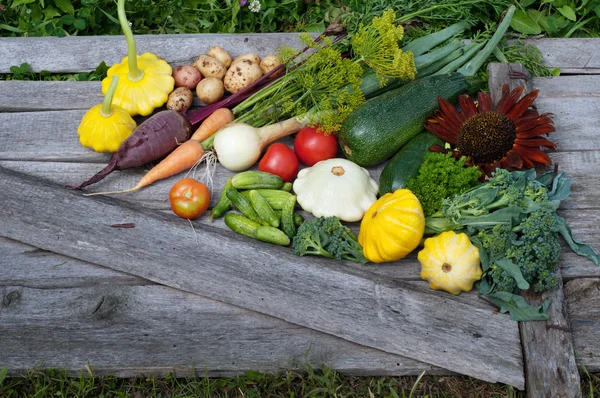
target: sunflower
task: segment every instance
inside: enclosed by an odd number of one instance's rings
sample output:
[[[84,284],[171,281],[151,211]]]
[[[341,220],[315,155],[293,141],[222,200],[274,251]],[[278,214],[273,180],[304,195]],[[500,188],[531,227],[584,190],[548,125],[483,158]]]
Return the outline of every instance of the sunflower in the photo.
[[[521,98],[524,88],[520,86],[511,91],[506,83],[502,88],[502,97],[494,108],[490,94],[479,92],[477,104],[466,94],[459,97],[459,111],[447,101],[439,96],[438,101],[441,109],[434,112],[434,116],[428,119],[425,124],[425,129],[457,148],[451,152],[456,156],[468,156],[470,163],[478,166],[484,174],[488,176],[498,168],[503,168],[510,171],[524,168],[529,169],[538,166],[544,167],[552,163],[551,159],[540,147],[554,151],[557,145],[543,136],[556,130],[549,113],[540,114],[530,107],[538,95],[538,90],[533,91]],[[447,152],[443,147],[436,146],[431,149],[440,152]]]

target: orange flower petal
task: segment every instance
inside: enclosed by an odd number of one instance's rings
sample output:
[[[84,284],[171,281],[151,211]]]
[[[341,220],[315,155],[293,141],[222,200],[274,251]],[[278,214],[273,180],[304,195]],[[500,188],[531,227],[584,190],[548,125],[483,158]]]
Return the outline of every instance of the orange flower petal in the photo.
[[[538,125],[531,129],[517,132],[517,138],[524,139],[546,134],[550,133],[555,131],[555,127],[553,125],[549,124],[546,124],[542,125]]]
[[[492,101],[490,94],[482,92],[481,91],[478,95],[478,105],[480,113],[485,112],[492,110],[493,110],[493,106]]]
[[[556,148],[556,143],[553,142],[545,138],[541,137],[533,137],[535,138],[521,139],[517,138],[515,142],[521,146],[532,147],[540,147],[540,146],[548,148],[554,151]]]
[[[536,118],[522,119],[517,119],[515,122],[516,131],[518,132],[528,130],[535,127],[539,125],[548,124],[553,124],[553,120],[546,116],[541,116]]]
[[[534,148],[530,147],[526,149],[527,155],[526,155],[529,160],[535,163],[543,165],[548,165],[552,163],[552,162],[548,155],[542,150],[538,148]]]
[[[534,90],[526,95],[519,101],[506,113],[507,117],[513,120],[523,115],[528,108],[532,105],[534,101],[537,97],[539,93],[539,90]]]
[[[437,137],[444,141],[454,145],[456,144],[456,140],[457,138],[456,133],[447,130],[436,121],[428,120],[424,126],[425,129],[433,134]]]
[[[504,162],[503,166],[505,165],[511,168],[515,169],[522,168],[523,164],[523,160],[516,151],[512,150],[510,150],[502,160],[501,163]]]
[[[528,152],[529,148],[524,147],[517,144],[513,146],[513,150],[520,156],[523,162],[523,168],[528,169],[534,168],[535,164],[528,158]]]
[[[474,102],[470,96],[466,94],[459,96],[459,104],[463,114],[466,119],[470,118],[478,113],[477,107],[476,107]]]
[[[441,111],[447,118],[447,119],[452,121],[452,123],[460,127],[464,119],[457,111],[455,107],[442,97],[438,97],[438,102],[440,106]]]
[[[499,102],[496,109],[499,113],[506,114],[517,102],[521,96],[524,90],[524,86],[518,86],[510,92],[509,96],[505,96],[503,91],[503,96]]]

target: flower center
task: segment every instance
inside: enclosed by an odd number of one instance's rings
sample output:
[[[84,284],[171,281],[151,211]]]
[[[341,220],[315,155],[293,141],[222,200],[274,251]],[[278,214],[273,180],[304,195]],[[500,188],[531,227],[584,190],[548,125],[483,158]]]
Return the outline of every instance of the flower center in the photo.
[[[475,163],[489,163],[503,158],[507,152],[511,150],[515,141],[517,134],[513,121],[506,116],[496,111],[490,111],[481,113],[475,115],[464,122],[458,135],[457,146],[460,152],[464,155],[471,156]]]

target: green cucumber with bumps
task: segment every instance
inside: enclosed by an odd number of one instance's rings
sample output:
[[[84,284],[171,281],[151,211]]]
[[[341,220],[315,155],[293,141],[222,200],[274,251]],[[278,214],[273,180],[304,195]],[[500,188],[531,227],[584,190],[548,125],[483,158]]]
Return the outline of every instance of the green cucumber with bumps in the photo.
[[[388,159],[396,153],[409,141],[423,130],[424,121],[438,108],[438,97],[440,96],[452,103],[456,102],[459,95],[471,90],[477,86],[474,82],[481,80],[465,76],[459,73],[450,73],[441,75],[430,76],[415,80],[399,88],[385,93],[367,101],[356,109],[343,123],[338,136],[341,148],[348,159],[364,167],[374,166]]]
[[[379,179],[379,194],[383,195],[405,187],[408,180],[417,174],[423,159],[431,146],[437,144],[441,145],[444,142],[429,132],[424,131],[413,138],[401,149],[393,156],[383,169]]]

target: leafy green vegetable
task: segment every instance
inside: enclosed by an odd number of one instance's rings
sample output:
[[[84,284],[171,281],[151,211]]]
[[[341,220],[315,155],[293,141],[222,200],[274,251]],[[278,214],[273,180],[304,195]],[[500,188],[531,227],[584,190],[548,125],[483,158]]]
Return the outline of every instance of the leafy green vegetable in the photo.
[[[340,260],[344,259],[365,264],[369,261],[364,257],[362,248],[358,242],[356,237],[348,227],[342,225],[338,217],[333,216],[329,217],[320,217],[312,220],[306,221],[299,227],[296,234],[293,239],[293,247],[295,254],[300,256],[309,255],[317,255]]]
[[[547,320],[548,318],[547,310],[550,304],[550,299],[546,299],[540,306],[533,306],[527,303],[523,297],[515,294],[504,292],[499,292],[487,296],[493,303],[499,307],[501,313],[505,313],[509,312],[512,320],[517,321],[526,321]]]
[[[503,312],[508,311],[515,320],[534,320],[545,319],[543,308],[531,307],[516,294],[531,287],[538,293],[557,287],[559,280],[555,272],[561,251],[559,235],[564,238],[574,252],[588,258],[598,265],[599,261],[597,253],[590,247],[575,240],[565,220],[555,213],[561,202],[569,196],[571,180],[566,178],[563,173],[553,177],[552,173],[546,173],[537,178],[535,170],[509,172],[502,169],[498,169],[488,181],[463,193],[444,200],[441,210],[426,219],[426,233],[436,233],[448,230],[455,230],[467,233],[473,244],[479,248],[483,274],[478,290],[499,306]]]
[[[463,157],[459,159],[454,158],[451,153],[445,154],[433,152],[428,152],[424,157],[416,177],[410,179],[407,183],[406,187],[417,196],[421,203],[425,216],[432,215],[441,209],[443,199],[463,192],[478,184],[481,173],[477,167],[465,167],[465,163],[467,159]]]

